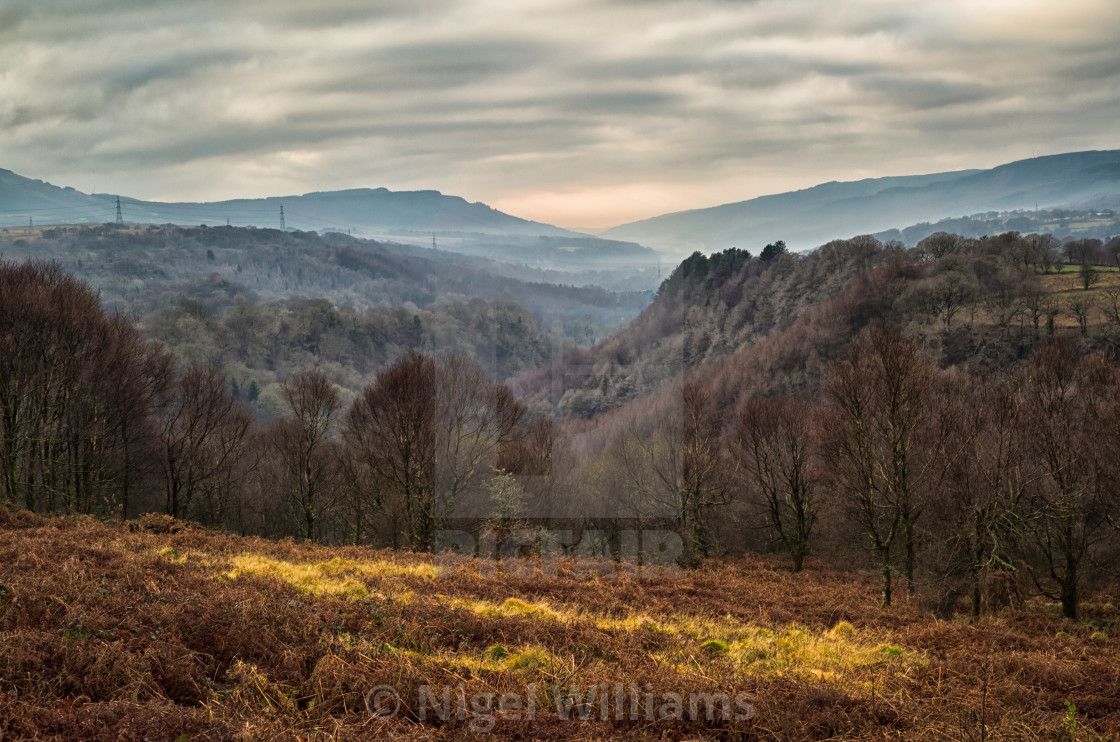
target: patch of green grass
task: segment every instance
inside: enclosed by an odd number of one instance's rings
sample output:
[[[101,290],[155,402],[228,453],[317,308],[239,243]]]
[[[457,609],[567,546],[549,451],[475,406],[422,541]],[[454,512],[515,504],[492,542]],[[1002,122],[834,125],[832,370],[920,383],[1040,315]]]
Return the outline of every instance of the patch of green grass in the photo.
[[[1081,270],[1081,264],[1065,264],[1058,266],[1057,272],[1062,273],[1079,273]],[[1095,265],[1091,267],[1098,272],[1116,272],[1120,269],[1115,266],[1109,266]]]
[[[177,563],[185,563],[187,560],[187,556],[174,547],[166,547],[159,552],[160,556],[164,557],[170,561]]]
[[[501,645],[493,645],[485,650],[484,655],[488,658],[494,660],[501,660],[509,656],[509,650],[505,647]]]
[[[710,653],[717,654],[728,654],[730,650],[729,646],[726,642],[716,639],[711,639],[704,642],[700,645],[702,649]]]
[[[562,666],[563,662],[546,648],[538,645],[527,646],[517,650],[512,650],[503,645],[492,645],[481,652],[468,654],[461,654],[457,652],[437,652],[431,657],[435,661],[470,670],[473,673],[496,673],[511,672],[526,682],[537,682],[551,676],[549,670]]]

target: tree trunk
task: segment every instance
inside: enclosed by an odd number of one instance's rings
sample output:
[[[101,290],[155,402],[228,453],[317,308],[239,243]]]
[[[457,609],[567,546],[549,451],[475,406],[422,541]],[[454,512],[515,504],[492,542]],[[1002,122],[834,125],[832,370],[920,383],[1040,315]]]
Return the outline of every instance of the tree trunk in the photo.
[[[890,558],[889,549],[880,548],[881,558],[882,598],[882,608],[890,608],[892,601],[892,568]]]
[[[1074,620],[1078,618],[1079,593],[1078,588],[1078,573],[1076,563],[1070,563],[1067,568],[1062,580],[1060,597],[1063,617]]]
[[[802,493],[796,509],[796,521],[795,542],[791,551],[793,562],[793,573],[802,572],[804,558],[807,553],[810,535],[811,525],[810,515],[806,511],[805,502],[807,497]]]
[[[915,542],[913,517],[908,505],[904,513],[904,574],[906,585],[906,595],[908,600],[913,597],[915,589]]]

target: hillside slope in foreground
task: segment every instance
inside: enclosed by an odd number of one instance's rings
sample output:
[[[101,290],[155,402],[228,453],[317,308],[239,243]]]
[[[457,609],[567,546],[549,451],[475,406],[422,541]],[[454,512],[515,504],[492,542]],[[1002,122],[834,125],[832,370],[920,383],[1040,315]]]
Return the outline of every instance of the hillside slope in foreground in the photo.
[[[491,564],[352,548],[328,548],[215,534],[157,518],[113,526],[89,519],[45,519],[0,508],[0,739],[521,739],[1088,739],[1120,733],[1120,657],[1112,605],[1090,607],[1085,623],[1059,622],[1052,607],[1032,603],[975,625],[937,620],[913,607],[879,610],[873,582],[817,564],[797,576],[760,557],[721,562],[685,575],[584,561],[549,566],[507,562],[508,574]]]

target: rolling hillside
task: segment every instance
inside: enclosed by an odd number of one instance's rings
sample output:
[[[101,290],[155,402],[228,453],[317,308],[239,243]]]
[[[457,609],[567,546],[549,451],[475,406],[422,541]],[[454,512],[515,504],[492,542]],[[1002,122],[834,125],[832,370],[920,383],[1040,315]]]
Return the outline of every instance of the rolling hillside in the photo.
[[[536,280],[546,282],[612,288],[653,288],[660,254],[633,242],[594,237],[509,215],[482,204],[434,191],[396,192],[381,188],[310,193],[302,195],[203,203],[162,203],[121,196],[121,215],[125,224],[160,224],[279,228],[283,208],[283,225],[288,231],[341,232],[426,248],[429,258],[455,262],[457,254],[473,255],[502,265],[505,275]],[[97,225],[116,221],[117,197],[109,194],[87,194],[0,170],[0,227],[29,230],[35,225]]]
[[[805,255],[788,253],[765,261],[734,248],[707,256],[696,254],[682,262],[662,285],[654,302],[614,337],[521,378],[522,387],[528,395],[550,394],[568,418],[590,420],[649,398],[674,393],[671,381],[687,375],[713,385],[729,403],[754,393],[796,392],[817,396],[821,376],[829,363],[843,356],[853,338],[872,322],[884,321],[920,336],[927,351],[945,367],[956,365],[1007,371],[1050,333],[1078,334],[1086,345],[1107,351],[1120,335],[1120,284],[1114,257],[1120,249],[1120,240],[1097,246],[1092,254],[1093,286],[1082,288],[1080,265],[1062,265],[1066,259],[1056,240],[1007,233],[982,239],[953,239],[951,252],[934,259],[936,237],[909,251],[868,236],[833,241]],[[1054,263],[1047,268],[1022,263],[1026,254],[1046,244]],[[941,298],[947,294],[959,296],[959,304],[946,324]],[[566,365],[590,370],[583,374],[565,373],[558,384],[549,379]]]
[[[1060,154],[1015,162],[987,170],[969,170],[928,175],[881,178],[839,183],[833,182],[802,190],[713,207],[670,214],[612,228],[603,235],[615,239],[632,240],[678,254],[726,249],[733,246],[752,249],[781,238],[794,250],[808,250],[835,238],[900,229],[915,223],[989,211],[1082,206],[1108,206],[1120,203],[1120,150]]]
[[[725,561],[685,574],[584,559],[564,559],[552,575],[521,559],[495,563],[358,548],[330,548],[209,533],[163,517],[112,525],[89,518],[45,518],[0,508],[0,733],[6,738],[218,740],[707,739],[874,739],[943,740],[948,729],[959,739],[1040,739],[1103,738],[1118,731],[1114,678],[1119,661],[1116,640],[1090,625],[1070,626],[1040,602],[979,625],[940,621],[910,605],[880,610],[872,581],[815,563],[813,572],[792,575],[762,556]],[[1099,624],[1116,621],[1112,605],[1100,608]]]
[[[377,188],[201,203],[184,202],[165,203],[120,196],[125,221],[137,223],[217,224],[269,227],[279,227],[281,204],[285,209],[286,226],[292,229],[345,231],[349,228],[365,232],[389,231],[394,232],[495,234],[510,235],[575,235],[567,230],[505,214],[481,203],[471,203],[460,197],[445,195],[435,190],[400,192]],[[115,220],[116,196],[109,194],[89,194],[0,170],[0,226],[26,225],[30,216],[40,223],[101,223]]]

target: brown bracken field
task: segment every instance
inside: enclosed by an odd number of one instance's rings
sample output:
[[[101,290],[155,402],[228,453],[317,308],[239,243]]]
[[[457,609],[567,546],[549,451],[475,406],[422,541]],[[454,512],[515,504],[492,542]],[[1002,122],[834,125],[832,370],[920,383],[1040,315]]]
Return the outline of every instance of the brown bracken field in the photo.
[[[322,547],[217,534],[151,515],[132,523],[104,523],[92,518],[46,518],[0,508],[0,740],[31,738],[75,740],[469,739],[906,740],[1096,740],[1120,736],[1120,647],[1115,636],[1116,608],[1098,597],[1078,623],[1059,620],[1055,607],[1031,600],[975,622],[936,619],[914,602],[880,610],[875,580],[812,561],[801,575],[757,555],[715,562],[694,572],[671,574],[608,563],[564,562],[554,570],[529,562],[495,564],[358,548]],[[422,686],[451,688],[474,704],[494,693],[532,699],[535,715],[469,704],[466,715],[421,713]],[[749,715],[657,714],[674,692],[689,702],[690,694],[750,694]],[[611,689],[591,702],[587,720],[556,710],[571,687]],[[401,703],[391,718],[371,715],[366,695],[379,685],[395,688]]]

